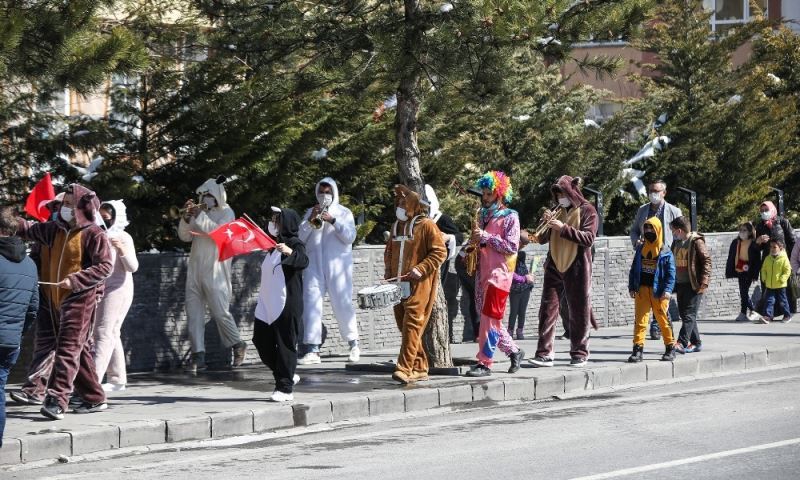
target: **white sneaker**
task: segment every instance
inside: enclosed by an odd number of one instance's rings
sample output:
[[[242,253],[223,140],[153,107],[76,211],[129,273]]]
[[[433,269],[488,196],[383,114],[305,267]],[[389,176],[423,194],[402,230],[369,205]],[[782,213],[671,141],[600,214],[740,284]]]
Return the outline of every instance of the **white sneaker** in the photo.
[[[282,402],[293,401],[293,393],[286,393],[275,390],[269,399],[269,400],[273,402]]]
[[[105,392],[113,392],[122,391],[126,390],[126,384],[105,383],[101,385],[103,386],[102,387]]]
[[[293,377],[293,385],[297,385],[300,381],[300,376],[297,374],[296,373]]]
[[[735,321],[738,322],[744,322],[750,320],[746,313],[741,313],[736,317]]]
[[[303,356],[304,357],[299,358],[297,363],[300,365],[304,365],[321,364],[322,362],[319,353],[315,352],[310,352]]]
[[[348,360],[349,363],[355,363],[359,361],[360,357],[360,350],[358,346],[357,345],[350,348]]]

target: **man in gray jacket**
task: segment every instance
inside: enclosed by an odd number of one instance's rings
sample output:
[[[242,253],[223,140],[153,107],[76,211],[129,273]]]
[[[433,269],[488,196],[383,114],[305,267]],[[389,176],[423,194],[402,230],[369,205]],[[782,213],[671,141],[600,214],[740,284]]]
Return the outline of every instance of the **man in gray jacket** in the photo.
[[[661,221],[662,225],[668,226],[673,220],[682,216],[681,210],[677,207],[669,203],[665,199],[667,186],[664,180],[659,179],[652,182],[648,185],[648,193],[649,203],[642,205],[638,210],[635,218],[630,230],[630,239],[634,251],[642,241],[643,227],[645,223],[649,218],[656,217]],[[659,339],[661,335],[657,322],[651,319],[650,328],[650,335],[651,339],[655,340]],[[664,245],[671,247],[673,240],[672,233],[670,228],[663,228]]]

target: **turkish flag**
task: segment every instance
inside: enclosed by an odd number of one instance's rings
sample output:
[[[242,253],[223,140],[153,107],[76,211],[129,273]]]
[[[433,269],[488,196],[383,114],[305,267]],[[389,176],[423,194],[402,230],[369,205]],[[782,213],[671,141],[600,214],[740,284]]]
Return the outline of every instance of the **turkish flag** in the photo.
[[[42,222],[48,221],[50,217],[51,213],[45,205],[55,198],[55,194],[51,179],[50,173],[48,171],[43,178],[36,184],[30,193],[26,201],[25,208],[26,213]]]
[[[224,261],[234,256],[249,253],[258,250],[268,250],[276,246],[276,242],[261,229],[246,218],[239,218],[231,222],[222,225],[213,231],[209,233],[209,237],[216,243],[219,253],[219,261]]]

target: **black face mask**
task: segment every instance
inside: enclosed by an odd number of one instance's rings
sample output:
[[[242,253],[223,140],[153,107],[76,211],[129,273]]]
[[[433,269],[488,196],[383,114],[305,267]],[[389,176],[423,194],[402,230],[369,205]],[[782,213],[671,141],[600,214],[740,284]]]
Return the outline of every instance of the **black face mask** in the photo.
[[[104,224],[107,229],[111,227],[113,224],[113,223],[112,219],[105,219],[104,217],[103,222]]]
[[[657,237],[655,232],[645,232],[644,234],[644,238],[649,242],[655,242]]]

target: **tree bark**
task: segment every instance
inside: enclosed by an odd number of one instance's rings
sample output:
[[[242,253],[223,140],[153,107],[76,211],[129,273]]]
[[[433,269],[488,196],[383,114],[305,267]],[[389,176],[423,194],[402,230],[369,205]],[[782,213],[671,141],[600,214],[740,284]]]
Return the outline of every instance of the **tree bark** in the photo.
[[[395,131],[395,158],[401,180],[406,186],[424,196],[424,183],[420,166],[420,153],[417,141],[417,120],[421,103],[419,89],[422,73],[413,54],[421,45],[422,30],[416,23],[419,7],[419,0],[405,0],[405,17],[406,25],[401,62],[408,67],[399,82],[397,93],[397,105],[394,125]],[[447,314],[447,306],[441,282],[437,280],[436,285],[437,292],[436,298],[428,324],[423,337],[423,344],[431,367],[435,368],[452,367],[452,362],[449,345],[449,324]]]

